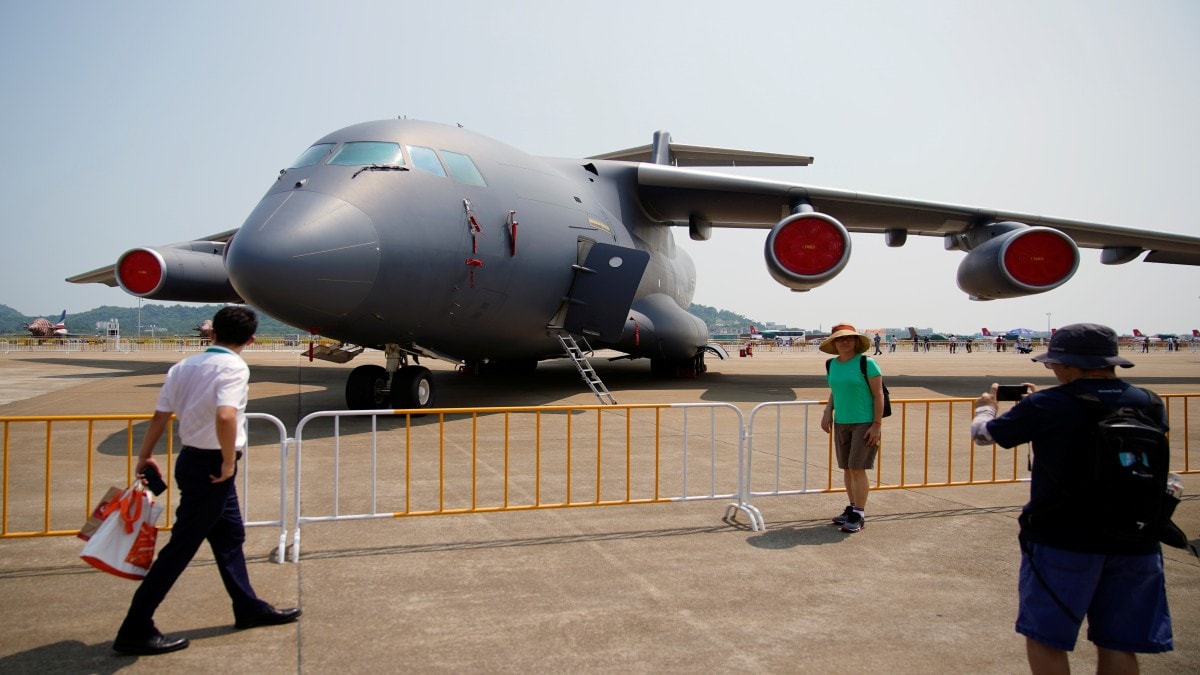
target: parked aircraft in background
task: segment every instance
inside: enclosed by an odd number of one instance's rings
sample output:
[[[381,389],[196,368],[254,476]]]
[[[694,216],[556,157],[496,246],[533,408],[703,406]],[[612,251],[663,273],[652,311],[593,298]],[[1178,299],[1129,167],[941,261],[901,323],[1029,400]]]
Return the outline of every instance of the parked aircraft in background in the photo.
[[[810,157],[674,144],[666,132],[655,133],[652,144],[580,159],[538,158],[463,128],[410,120],[385,120],[354,125],[322,137],[280,174],[241,228],[184,243],[131,249],[111,265],[69,278],[68,282],[116,285],[138,297],[185,302],[245,302],[286,323],[345,343],[320,355],[345,361],[369,346],[384,351],[387,366],[363,365],[351,372],[346,391],[350,408],[431,406],[434,384],[420,357],[446,359],[471,372],[519,372],[567,353],[564,337],[585,337],[592,346],[650,359],[651,373],[680,376],[703,373],[705,353],[725,354],[709,341],[704,322],[687,312],[695,289],[695,268],[688,254],[675,246],[673,228],[686,228],[693,240],[708,240],[714,227],[766,229],[764,261],[773,279],[795,291],[809,291],[837,276],[850,260],[851,232],[879,233],[890,247],[902,246],[910,235],[942,237],[947,249],[964,252],[957,285],[973,299],[1009,298],[1045,292],[1067,282],[1079,266],[1079,247],[1100,249],[1103,263],[1154,262],[1200,265],[1200,238],[990,209],[876,195],[689,169],[696,166],[804,166]]]
[[[213,325],[211,319],[206,319],[193,329],[197,331],[201,339],[206,340],[211,340],[213,336]]]
[[[926,334],[919,333],[915,327],[906,327],[909,334],[909,338],[910,340],[923,342],[927,336],[930,341],[944,342],[948,340],[948,336],[944,334],[931,332]]]
[[[988,328],[984,327],[976,337],[983,338],[988,338],[993,340],[997,337],[1002,337],[1007,341],[1015,341],[1020,338],[1027,338],[1032,332],[1023,332],[1019,329],[1015,329],[1006,331],[991,332]]]
[[[66,313],[65,308],[56,323],[51,323],[47,318],[38,318],[22,327],[28,330],[33,337],[68,337],[69,335],[65,321]]]
[[[1132,339],[1136,341],[1143,341],[1148,338],[1151,343],[1157,343],[1174,339],[1178,342],[1194,342],[1200,340],[1200,330],[1196,329],[1192,329],[1191,334],[1160,333],[1146,334],[1135,328],[1133,331]]]
[[[1143,333],[1138,329],[1134,327],[1133,332],[1133,339],[1144,341],[1148,338],[1151,343],[1157,343],[1167,338],[1174,337],[1174,335],[1168,334],[1161,334],[1147,335]]]
[[[764,335],[758,332],[755,325],[750,325],[748,328],[748,332],[740,333],[738,337],[740,340],[761,341],[764,339]]]

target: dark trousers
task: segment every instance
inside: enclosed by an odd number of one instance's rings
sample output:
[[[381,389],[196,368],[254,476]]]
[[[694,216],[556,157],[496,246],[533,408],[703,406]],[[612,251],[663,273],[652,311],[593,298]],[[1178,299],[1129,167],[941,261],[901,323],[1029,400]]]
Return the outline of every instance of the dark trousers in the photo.
[[[213,483],[209,477],[220,474],[222,460],[220,451],[194,449],[185,446],[176,462],[174,476],[180,491],[180,499],[169,541],[162,549],[135,593],[118,635],[134,639],[151,636],[156,632],[153,614],[206,539],[210,544],[221,579],[232,602],[235,616],[248,616],[264,611],[268,605],[257,597],[249,581],[243,549],[245,532],[235,487],[235,477],[220,483]]]

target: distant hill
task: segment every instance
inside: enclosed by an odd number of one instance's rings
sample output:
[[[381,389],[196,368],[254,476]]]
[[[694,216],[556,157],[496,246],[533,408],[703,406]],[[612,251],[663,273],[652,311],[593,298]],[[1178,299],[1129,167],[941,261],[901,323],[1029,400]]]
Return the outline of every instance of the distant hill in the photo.
[[[141,320],[142,334],[147,337],[153,334],[160,336],[196,335],[195,327],[206,319],[210,319],[222,305],[168,305],[146,304],[141,309]],[[137,307],[102,306],[88,311],[67,315],[66,322],[69,332],[86,336],[97,334],[96,323],[113,319],[119,321],[122,336],[136,337],[139,323]],[[7,305],[0,305],[0,333],[22,334],[26,331],[21,327],[39,317],[22,315]],[[271,318],[259,312],[259,333],[263,335],[280,335],[295,334],[301,331]],[[55,321],[61,313],[61,309],[41,316]]]
[[[38,317],[26,317],[10,307],[4,305],[0,305],[0,333],[15,333],[24,329],[21,327]],[[52,319],[57,318],[57,314],[50,318]]]
[[[710,334],[744,333],[750,325],[762,325],[761,323],[731,311],[693,303],[688,311],[700,318],[706,323]]]
[[[194,327],[211,317],[222,305],[171,305],[145,304],[141,309],[141,324],[143,335],[150,337],[151,331],[160,336],[195,335]],[[138,309],[133,307],[103,306],[87,311],[68,315],[66,322],[70,332],[83,335],[97,334],[95,323],[115,319],[119,321],[122,335],[136,337],[138,328]],[[703,320],[712,334],[744,332],[751,325],[762,326],[762,323],[731,311],[693,303],[688,310]],[[0,305],[0,334],[20,334],[24,332],[22,326],[39,317],[23,315],[7,305]],[[295,334],[301,331],[259,313],[261,335],[278,335]],[[55,321],[62,309],[41,315]]]

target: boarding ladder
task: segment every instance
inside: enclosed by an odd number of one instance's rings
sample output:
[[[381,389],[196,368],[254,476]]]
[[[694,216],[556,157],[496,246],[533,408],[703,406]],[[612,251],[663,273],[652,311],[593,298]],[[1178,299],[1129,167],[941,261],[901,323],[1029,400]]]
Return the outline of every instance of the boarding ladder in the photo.
[[[573,336],[569,333],[563,331],[556,334],[566,353],[576,366],[583,379],[602,404],[616,405],[617,402],[590,364]]]

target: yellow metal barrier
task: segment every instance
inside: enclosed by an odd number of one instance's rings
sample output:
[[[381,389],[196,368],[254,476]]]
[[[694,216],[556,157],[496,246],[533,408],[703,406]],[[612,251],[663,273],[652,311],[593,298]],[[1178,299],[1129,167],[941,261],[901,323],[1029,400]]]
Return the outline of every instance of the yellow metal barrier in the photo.
[[[0,538],[76,535],[95,505],[94,501],[110,486],[126,487],[134,481],[134,424],[150,420],[151,414],[132,415],[93,415],[0,417],[3,427],[3,493],[0,517]],[[166,473],[169,478],[173,452],[171,452],[173,422],[168,431]],[[166,494],[166,528],[170,526],[172,496],[169,490]],[[13,530],[11,520],[15,515],[20,521]],[[33,526],[40,511],[40,528]],[[61,451],[64,446],[74,448],[77,452]],[[62,500],[52,499],[56,495],[64,495]],[[98,432],[104,440],[97,443]]]
[[[818,427],[824,401],[768,402],[755,407],[744,425],[740,409],[725,403],[564,406],[320,412],[305,417],[296,428],[293,559],[298,559],[300,524],[317,521],[721,499],[737,500],[728,509],[746,512],[756,530],[762,523],[760,512],[748,502],[752,496],[842,491],[829,436]],[[106,487],[129,485],[134,479],[134,426],[151,418],[143,415],[0,417],[3,428],[3,492],[0,501],[0,538],[75,535]],[[973,398],[893,400],[895,414],[885,420],[883,440],[874,472],[875,490],[1012,483],[1027,480],[1027,448],[975,447],[969,435]],[[1191,457],[1191,409],[1200,403],[1200,394],[1166,394],[1173,473],[1200,473]],[[246,417],[274,422],[280,447],[278,480],[258,473],[253,494],[279,500],[279,517],[246,525],[280,525],[280,557],[286,541],[286,430],[273,416],[250,413]],[[249,513],[249,453],[243,468],[243,511]],[[169,432],[164,472],[169,480],[174,456],[174,435]],[[166,527],[170,527],[173,490],[167,491]],[[330,419],[333,429],[322,432],[316,420]],[[307,463],[302,464],[301,443],[308,445]]]
[[[0,499],[0,539],[76,535],[103,493],[110,486],[125,488],[135,480],[135,424],[149,422],[151,414],[124,415],[17,416],[0,418],[3,429],[3,472]],[[279,509],[270,520],[253,521],[246,519],[246,526],[279,525],[280,531],[279,562],[283,557],[283,547],[286,541],[286,431],[279,420],[269,415],[247,413],[247,419],[271,421],[277,429],[279,450],[277,483],[261,475],[255,478],[262,491],[274,496]],[[175,454],[174,416],[166,429],[166,453],[156,453],[169,489],[158,498],[164,500],[165,522],[159,529],[170,530],[176,491],[171,487]],[[245,515],[250,513],[251,493],[249,486],[251,453],[247,453],[238,472],[242,482],[240,505]]]
[[[975,445],[969,435],[975,398],[943,398],[935,399],[893,399],[894,414],[884,420],[883,435],[874,470],[873,489],[904,489],[1012,483],[1028,480],[1028,447],[1023,445],[1012,449]],[[821,430],[819,423],[826,401],[766,402],[755,407],[748,417],[747,441],[747,483],[744,497],[844,491],[834,457],[832,437]],[[1190,410],[1200,403],[1200,394],[1165,394],[1171,449],[1171,471],[1175,473],[1198,473],[1190,455]]]

